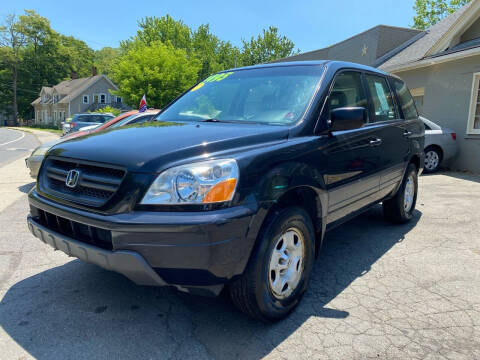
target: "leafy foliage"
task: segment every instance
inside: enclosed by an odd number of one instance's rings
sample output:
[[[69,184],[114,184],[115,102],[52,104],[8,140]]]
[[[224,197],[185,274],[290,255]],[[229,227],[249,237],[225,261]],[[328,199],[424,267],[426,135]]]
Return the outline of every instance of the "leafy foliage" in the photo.
[[[103,108],[98,109],[94,111],[90,111],[92,112],[99,113],[110,113],[116,116],[118,116],[121,112],[121,110],[108,105]]]
[[[24,14],[17,17],[9,15],[0,29],[1,38],[0,47],[0,91],[0,108],[26,118],[32,116],[33,112],[31,102],[37,98],[42,86],[52,86],[74,74],[79,77],[91,75],[94,53],[85,42],[77,39],[59,34],[52,29],[48,20],[32,10],[25,10]]]
[[[424,30],[430,27],[450,14],[454,12],[472,0],[416,0],[415,2],[414,9],[416,13],[414,17],[414,23],[413,27],[417,29]]]
[[[295,54],[294,50],[294,43],[284,36],[279,36],[277,27],[270,27],[266,30],[264,29],[262,34],[256,38],[252,37],[250,41],[243,41],[243,50],[242,57],[244,65],[250,65],[268,62],[281,58],[287,57]]]
[[[102,48],[102,49],[95,51],[94,56],[94,66],[96,67],[99,74],[104,74],[109,76],[112,67],[120,54],[120,50],[118,48],[106,47]]]
[[[125,54],[120,57],[112,71],[111,77],[120,90],[113,94],[123,97],[124,101],[133,106],[137,105],[144,94],[148,94],[147,100],[150,107],[162,108],[172,100],[195,83],[200,66],[197,59],[188,57],[185,50],[175,48],[170,44],[165,44],[159,41],[154,41],[149,45],[138,43],[133,45]]]

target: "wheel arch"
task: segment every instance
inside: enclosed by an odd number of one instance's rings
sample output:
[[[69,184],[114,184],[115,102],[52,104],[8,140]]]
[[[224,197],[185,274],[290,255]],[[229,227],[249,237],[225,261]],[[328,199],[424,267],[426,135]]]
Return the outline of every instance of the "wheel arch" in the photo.
[[[267,209],[257,237],[256,242],[260,239],[263,234],[263,230],[270,219],[283,209],[294,206],[302,207],[307,212],[311,219],[315,233],[315,255],[318,256],[325,232],[325,226],[324,215],[326,215],[326,211],[324,208],[326,200],[322,200],[322,195],[312,187],[307,185],[300,185],[289,188],[271,202],[271,206]]]

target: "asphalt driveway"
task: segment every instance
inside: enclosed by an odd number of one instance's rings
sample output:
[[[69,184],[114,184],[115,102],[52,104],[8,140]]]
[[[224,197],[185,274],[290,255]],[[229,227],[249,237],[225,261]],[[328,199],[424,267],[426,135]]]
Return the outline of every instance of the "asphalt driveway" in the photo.
[[[233,307],[225,296],[214,299],[190,296],[170,289],[139,287],[122,276],[73,259],[46,246],[28,232],[25,222],[27,211],[26,195],[0,212],[0,359],[21,359],[33,357],[41,359],[151,358],[168,359],[255,359],[265,357],[275,359],[350,359],[371,358],[396,359],[480,359],[480,177],[455,173],[421,176],[419,197],[414,220],[407,225],[395,226],[383,221],[379,206],[328,234],[323,251],[316,264],[310,288],[299,307],[285,321],[272,325],[261,324],[247,318]]]

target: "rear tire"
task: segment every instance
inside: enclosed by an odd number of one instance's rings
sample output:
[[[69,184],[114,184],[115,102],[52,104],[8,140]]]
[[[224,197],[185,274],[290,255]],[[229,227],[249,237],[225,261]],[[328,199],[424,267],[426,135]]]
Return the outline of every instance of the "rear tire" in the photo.
[[[437,172],[439,168],[442,160],[442,154],[438,147],[432,146],[430,146],[425,149],[425,153],[424,172],[427,173],[432,173]]]
[[[285,317],[297,306],[306,290],[314,262],[314,248],[315,234],[311,218],[303,208],[297,207],[289,207],[273,214],[266,221],[243,275],[229,285],[229,289],[232,301],[239,310],[256,319],[264,321],[277,321]]]
[[[399,224],[405,223],[411,220],[415,209],[418,187],[418,174],[416,166],[414,164],[410,163],[407,168],[404,178],[395,196],[392,198],[383,202],[383,212],[384,216],[388,221]]]

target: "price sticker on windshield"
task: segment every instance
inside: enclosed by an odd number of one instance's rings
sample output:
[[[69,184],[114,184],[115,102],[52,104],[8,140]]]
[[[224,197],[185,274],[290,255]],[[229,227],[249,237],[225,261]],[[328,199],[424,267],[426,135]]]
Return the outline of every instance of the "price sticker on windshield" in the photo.
[[[210,76],[202,82],[201,82],[191,89],[190,91],[195,91],[201,88],[206,84],[204,83],[218,82],[223,80],[235,72],[225,72],[227,73],[223,73],[215,74]]]
[[[203,81],[206,83],[213,82],[218,82],[223,80],[232,74],[234,73],[232,72],[228,72],[224,73],[221,73],[212,75]]]

